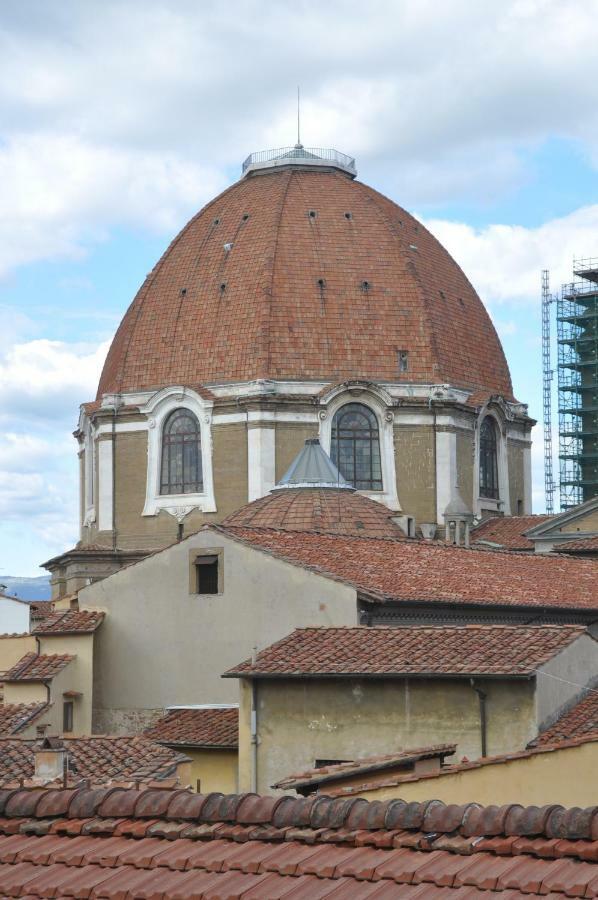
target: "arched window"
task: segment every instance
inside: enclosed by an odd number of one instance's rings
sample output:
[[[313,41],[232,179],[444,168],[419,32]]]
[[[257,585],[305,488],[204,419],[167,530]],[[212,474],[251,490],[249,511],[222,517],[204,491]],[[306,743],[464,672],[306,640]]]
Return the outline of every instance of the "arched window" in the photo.
[[[356,403],[350,403],[343,406],[335,413],[332,424],[331,441],[331,458],[347,481],[357,490],[383,490],[381,469],[380,445],[378,424],[375,414],[366,406]]]
[[[479,453],[479,493],[481,497],[498,499],[499,495],[497,450],[497,436],[496,425],[491,417],[487,417],[483,420],[480,430]]]
[[[160,494],[177,494],[198,493],[203,490],[200,426],[198,420],[190,410],[181,408],[174,411],[168,416],[163,427],[162,444]]]

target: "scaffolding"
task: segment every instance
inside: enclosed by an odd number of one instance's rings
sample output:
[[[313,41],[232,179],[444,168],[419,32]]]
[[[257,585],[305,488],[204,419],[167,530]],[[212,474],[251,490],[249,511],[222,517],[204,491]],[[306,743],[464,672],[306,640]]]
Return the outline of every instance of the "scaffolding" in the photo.
[[[557,303],[560,493],[560,503],[563,510],[598,496],[598,258],[575,260],[573,268],[574,282],[564,285]]]
[[[552,382],[554,373],[551,366],[550,312],[552,300],[549,288],[549,271],[545,269],[542,273],[542,353],[543,375],[543,418],[544,440],[544,475],[546,512],[552,515],[554,511],[554,495],[555,489],[553,473],[552,422]]]

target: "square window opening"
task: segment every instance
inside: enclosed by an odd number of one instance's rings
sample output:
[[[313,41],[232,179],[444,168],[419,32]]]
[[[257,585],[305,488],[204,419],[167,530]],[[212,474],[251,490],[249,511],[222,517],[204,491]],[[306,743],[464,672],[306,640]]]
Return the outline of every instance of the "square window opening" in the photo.
[[[217,594],[219,577],[218,566],[218,555],[198,556],[195,561],[196,577],[196,589],[198,594]]]

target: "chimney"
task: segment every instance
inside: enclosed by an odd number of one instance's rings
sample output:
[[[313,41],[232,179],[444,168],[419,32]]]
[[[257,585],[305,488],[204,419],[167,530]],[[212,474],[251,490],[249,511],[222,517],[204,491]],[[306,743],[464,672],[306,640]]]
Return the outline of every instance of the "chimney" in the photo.
[[[67,751],[60,738],[44,738],[38,749],[34,750],[34,775],[35,779],[45,782],[52,781],[63,778],[64,769],[67,757]]]

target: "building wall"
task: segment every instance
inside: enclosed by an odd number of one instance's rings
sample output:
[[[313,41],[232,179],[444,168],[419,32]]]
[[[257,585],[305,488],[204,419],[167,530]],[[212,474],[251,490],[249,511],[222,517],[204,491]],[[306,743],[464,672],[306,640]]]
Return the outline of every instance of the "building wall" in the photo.
[[[357,625],[356,593],[352,588],[286,563],[230,539],[207,528],[181,542],[80,591],[80,607],[105,609],[108,615],[96,635],[94,675],[94,732],[122,733],[143,728],[164,708],[174,705],[237,701],[237,681],[220,678],[222,672],[250,656],[254,646],[261,649],[303,625]],[[216,595],[190,594],[190,557],[201,548],[223,550],[223,592]]]
[[[94,634],[72,635],[57,635],[40,636],[40,653],[45,654],[69,654],[76,657],[51,684],[51,700],[59,712],[59,726],[58,731],[62,733],[62,705],[64,699],[61,692],[63,690],[80,692],[81,696],[74,699],[72,736],[91,734],[92,726],[94,646]],[[63,687],[63,681],[67,686]]]
[[[598,643],[592,636],[584,634],[547,663],[541,667],[537,676],[536,715],[539,730],[545,729],[558,718],[563,709],[567,708],[582,694],[584,686],[595,683],[598,675]]]
[[[0,673],[4,673],[14,665],[27,653],[36,651],[36,642],[34,637],[27,633],[17,634],[0,634]],[[28,628],[24,631],[28,632]]]
[[[199,749],[191,747],[176,747],[191,760],[189,782],[194,790],[201,793],[218,792],[226,794],[237,793],[238,789],[238,754],[236,750]]]
[[[23,601],[4,596],[0,596],[0,635],[12,635],[25,633],[29,631],[30,610],[29,604]]]
[[[467,431],[463,429],[456,429],[457,469],[457,474],[460,494],[463,499],[470,509],[474,509],[474,477],[473,468],[475,464],[475,444],[473,431]]]
[[[406,514],[415,516],[417,524],[436,522],[436,490],[435,435],[433,427],[429,426],[404,425],[399,422],[394,429],[395,461],[398,494],[402,510]]]
[[[521,515],[527,512],[526,507],[526,492],[524,468],[524,460],[525,444],[521,441],[507,441],[509,480],[511,515]]]
[[[386,800],[399,798],[407,802],[421,802],[433,797],[447,804],[461,804],[474,801],[482,805],[520,804],[524,806],[560,804],[567,808],[576,807],[586,808],[588,801],[588,785],[595,783],[595,775],[598,764],[598,741],[574,747],[565,748],[535,755],[430,778],[398,783],[392,786],[360,791],[351,796],[360,796],[370,800]]]
[[[292,423],[278,423],[275,430],[275,443],[276,461],[275,465],[276,481],[282,478],[301,449],[307,439],[318,437],[317,423],[312,424]]]
[[[598,510],[592,510],[578,517],[574,520],[566,523],[559,529],[559,533],[575,533],[579,531],[587,533],[598,533]]]
[[[258,732],[257,791],[268,792],[274,783],[291,773],[313,767],[316,758],[348,760],[441,743],[458,743],[457,757],[478,758],[481,753],[479,700],[468,681],[443,679],[394,680],[289,680],[257,681],[257,726]],[[487,693],[488,755],[521,749],[537,734],[533,681],[494,680],[483,683]],[[239,786],[240,791],[253,789],[251,782],[250,709],[252,692],[245,684],[240,691]]]

